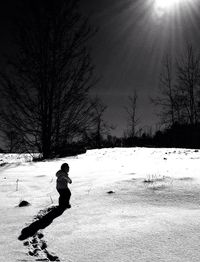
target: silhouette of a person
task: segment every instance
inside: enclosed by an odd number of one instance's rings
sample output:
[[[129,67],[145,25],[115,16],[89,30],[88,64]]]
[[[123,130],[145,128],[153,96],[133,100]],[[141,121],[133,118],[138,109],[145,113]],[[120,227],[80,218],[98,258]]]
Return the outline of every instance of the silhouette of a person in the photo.
[[[70,202],[71,192],[68,186],[68,184],[71,184],[72,182],[68,175],[69,170],[69,166],[67,163],[63,163],[61,166],[61,168],[57,173],[56,172],[57,180],[56,188],[60,196],[59,197],[59,207],[63,209],[66,209],[71,207]]]

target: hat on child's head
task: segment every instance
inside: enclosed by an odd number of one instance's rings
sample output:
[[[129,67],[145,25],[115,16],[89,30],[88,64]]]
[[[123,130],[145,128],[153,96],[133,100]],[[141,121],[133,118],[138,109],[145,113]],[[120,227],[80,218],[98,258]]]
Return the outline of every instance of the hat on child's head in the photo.
[[[61,166],[61,170],[65,171],[63,170],[68,169],[69,169],[69,165],[67,163],[63,163]]]

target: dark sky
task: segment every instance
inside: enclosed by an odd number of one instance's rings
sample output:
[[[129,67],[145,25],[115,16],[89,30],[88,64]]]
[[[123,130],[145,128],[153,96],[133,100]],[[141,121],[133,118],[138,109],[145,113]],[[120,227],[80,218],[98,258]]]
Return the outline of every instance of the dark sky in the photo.
[[[162,59],[167,51],[174,57],[182,51],[188,41],[197,46],[200,44],[199,38],[200,32],[200,0],[174,0],[177,2],[165,8],[164,2],[173,0],[165,0],[156,2],[156,0],[103,0],[99,1],[89,0],[82,0],[84,10],[92,15],[92,24],[99,26],[99,31],[92,44],[94,61],[97,69],[97,73],[101,76],[101,80],[96,88],[96,92],[101,95],[105,103],[109,106],[106,115],[106,119],[116,125],[115,134],[121,135],[126,127],[126,114],[123,108],[126,104],[127,98],[136,88],[139,97],[138,104],[138,114],[141,119],[140,127],[151,126],[155,127],[158,120],[156,116],[156,108],[151,105],[149,97],[157,95],[158,91],[158,82]]]
[[[96,67],[96,73],[100,80],[93,92],[101,96],[104,102],[108,107],[105,118],[117,127],[112,134],[121,135],[126,128],[126,114],[124,108],[128,96],[136,89],[139,97],[138,104],[138,114],[141,119],[140,127],[154,126],[154,129],[158,119],[156,116],[156,109],[150,103],[149,97],[157,95],[158,91],[158,82],[162,57],[167,52],[174,56],[180,53],[183,49],[187,41],[192,43],[197,47],[200,43],[199,39],[200,31],[200,0],[174,0],[177,2],[168,7],[163,6],[161,0],[81,0],[81,6],[85,13],[91,15],[91,24],[99,28],[98,32],[91,42],[92,54],[93,60]],[[13,0],[7,0],[0,3],[0,33],[1,37],[0,46],[1,51],[5,49],[9,51],[9,32],[10,18],[13,14],[14,10],[13,5]],[[173,0],[162,0],[169,2]],[[156,5],[156,1],[161,1]]]

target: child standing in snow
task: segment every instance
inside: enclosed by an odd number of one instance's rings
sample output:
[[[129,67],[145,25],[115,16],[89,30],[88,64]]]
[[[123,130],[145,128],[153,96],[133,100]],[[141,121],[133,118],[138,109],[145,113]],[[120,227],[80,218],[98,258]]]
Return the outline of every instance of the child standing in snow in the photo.
[[[68,187],[68,183],[72,184],[72,180],[71,180],[68,175],[69,169],[69,165],[66,163],[65,163],[61,165],[61,169],[56,173],[57,179],[57,183],[56,188],[59,194],[60,194],[59,201],[59,207],[64,208],[62,209],[70,208],[71,206],[69,202],[71,196],[71,192]]]

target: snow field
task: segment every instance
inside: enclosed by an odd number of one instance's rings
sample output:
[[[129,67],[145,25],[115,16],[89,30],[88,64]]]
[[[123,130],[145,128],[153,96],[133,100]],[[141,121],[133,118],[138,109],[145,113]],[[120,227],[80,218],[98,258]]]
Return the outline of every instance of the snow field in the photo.
[[[57,254],[61,261],[86,262],[139,261],[145,262],[149,261],[180,261],[187,262],[200,260],[199,242],[200,230],[200,167],[199,163],[200,157],[200,152],[196,150],[182,149],[124,148],[115,148],[113,149],[90,150],[86,154],[75,157],[37,163],[28,163],[24,162],[19,165],[16,163],[3,166],[0,171],[0,196],[1,200],[0,209],[0,233],[2,237],[0,243],[3,252],[0,252],[0,259],[12,262],[17,261],[36,261],[26,255],[26,249],[17,239],[20,231],[26,223],[31,222],[33,216],[42,208],[52,204],[57,204],[58,195],[55,189],[55,173],[64,161],[68,162],[70,166],[70,173],[73,183],[70,187],[72,194],[71,202],[72,208],[56,219],[44,232],[49,248]],[[31,206],[23,208],[16,207],[21,199],[29,200]],[[18,178],[18,191],[16,191],[16,182]],[[113,190],[113,194],[106,193]]]

